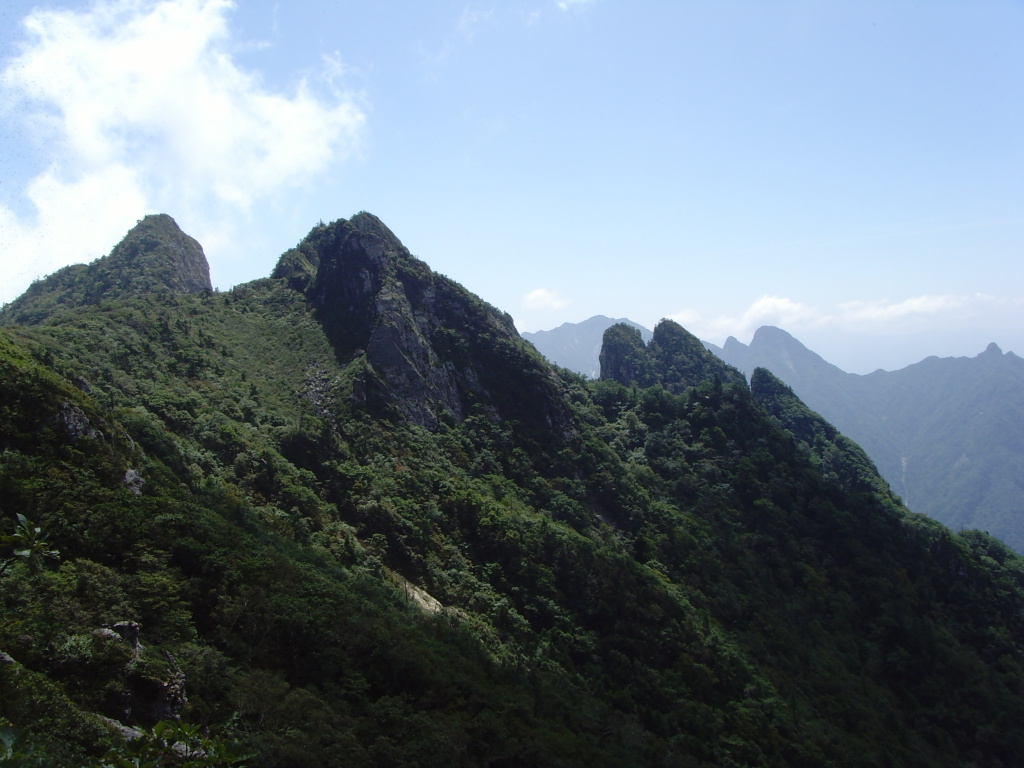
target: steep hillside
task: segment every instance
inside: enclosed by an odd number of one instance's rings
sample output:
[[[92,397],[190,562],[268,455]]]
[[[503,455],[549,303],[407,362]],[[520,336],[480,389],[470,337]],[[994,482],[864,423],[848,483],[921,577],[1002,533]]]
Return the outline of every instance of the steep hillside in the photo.
[[[753,389],[675,323],[662,322],[648,345],[626,325],[608,329],[605,378],[597,382],[554,369],[514,333],[509,318],[417,261],[375,217],[361,214],[314,229],[266,278],[223,293],[158,291],[65,305],[32,323],[0,326],[0,723],[12,725],[23,753],[56,765],[131,765],[132,751],[153,755],[177,733],[205,744],[192,765],[311,766],[1010,766],[1024,748],[1024,562],[983,533],[956,534],[901,507],[860,454],[776,380],[758,375]],[[125,746],[124,725],[149,734]],[[122,268],[100,259],[102,275]]]
[[[757,330],[749,347],[730,337],[720,352],[721,358],[749,374],[758,366],[769,369],[790,385],[799,396],[868,452],[884,477],[912,510],[929,515],[955,529],[976,528],[988,531],[1020,551],[1024,551],[1024,360],[993,345],[974,358],[930,358],[895,372],[879,371],[864,376],[846,373],[828,363],[781,329],[765,327]]]

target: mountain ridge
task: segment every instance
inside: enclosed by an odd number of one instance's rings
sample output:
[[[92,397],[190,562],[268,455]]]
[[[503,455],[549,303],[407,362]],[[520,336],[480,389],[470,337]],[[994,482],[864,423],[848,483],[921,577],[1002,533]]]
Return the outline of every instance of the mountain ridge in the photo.
[[[129,750],[111,721],[151,734],[170,717],[210,738],[207,765],[236,741],[253,766],[730,766],[1010,766],[1024,747],[1024,560],[981,532],[956,533],[903,507],[857,450],[769,373],[750,384],[675,322],[661,322],[649,344],[628,325],[609,328],[608,375],[595,382],[551,365],[512,333],[507,317],[412,257],[378,220],[359,214],[314,229],[268,276],[221,293],[155,291],[63,309],[34,324],[0,326],[0,598],[0,725],[19,728],[37,757],[53,764],[94,765],[105,749]]]
[[[828,363],[780,329],[758,329],[750,346],[726,343],[719,356],[749,374],[758,366],[770,369],[790,385],[807,405],[827,418],[874,457],[881,473],[914,511],[920,511],[952,527],[978,527],[989,531],[1019,550],[1024,549],[1024,508],[1018,500],[1024,489],[1017,480],[1024,469],[1024,445],[1013,436],[1024,427],[1024,360],[1011,352],[1005,353],[993,342],[975,357],[941,358],[933,356],[896,371],[879,370],[863,375],[847,373]]]

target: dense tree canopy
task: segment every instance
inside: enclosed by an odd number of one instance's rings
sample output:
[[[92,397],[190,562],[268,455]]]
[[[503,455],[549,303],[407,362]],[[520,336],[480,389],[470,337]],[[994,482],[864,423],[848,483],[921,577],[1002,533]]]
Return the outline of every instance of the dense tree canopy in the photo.
[[[173,737],[205,739],[207,753],[253,766],[435,765],[1010,766],[1024,749],[1024,568],[1018,557],[985,534],[952,532],[901,507],[859,450],[772,379],[758,375],[751,390],[733,369],[712,367],[676,324],[660,326],[649,347],[627,330],[609,330],[620,366],[596,383],[547,365],[492,308],[410,258],[393,236],[365,220],[315,229],[270,278],[218,293],[125,295],[40,312],[36,324],[0,327],[0,722],[17,735],[20,752],[61,764],[109,763]],[[330,233],[384,271],[359,280],[377,292],[355,316],[325,313],[325,275],[337,276],[348,251],[323,245]],[[27,532],[37,535],[35,556],[23,556]],[[126,747],[124,726],[139,730]]]

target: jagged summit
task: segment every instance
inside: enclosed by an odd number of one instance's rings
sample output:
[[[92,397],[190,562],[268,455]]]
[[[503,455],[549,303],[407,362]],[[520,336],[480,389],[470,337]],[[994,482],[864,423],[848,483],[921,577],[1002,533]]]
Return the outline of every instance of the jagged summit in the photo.
[[[748,347],[733,337],[729,337],[723,346],[721,352],[722,359],[750,375],[757,366],[772,369],[781,366],[790,373],[799,373],[805,375],[838,374],[843,372],[812,351],[785,330],[772,326],[761,326],[755,332]]]
[[[394,408],[419,425],[434,428],[443,419],[463,420],[478,405],[500,420],[512,420],[565,431],[570,420],[560,397],[557,377],[536,350],[518,335],[511,317],[479,299],[457,283],[433,272],[425,263],[416,258],[376,216],[362,211],[354,217],[316,226],[296,248],[283,254],[272,277],[287,280],[290,286],[306,294],[342,362],[364,362],[356,394],[373,408]]]
[[[600,358],[602,379],[612,379],[624,385],[650,386],[659,383],[672,392],[679,392],[702,381],[717,377],[723,382],[731,381],[740,382],[744,380],[739,371],[724,363],[707,349],[699,339],[673,320],[664,319],[655,327],[651,342],[645,346],[639,329],[620,323],[609,327],[605,332]]]
[[[35,283],[21,296],[5,307],[0,315],[0,323],[37,324],[60,310],[98,303],[106,299],[121,299],[152,293],[199,293],[212,290],[208,263],[200,243],[180,229],[172,217],[166,214],[153,214],[141,219],[109,254],[90,263],[68,266]]]
[[[107,257],[108,273],[113,273],[122,280],[122,284],[105,286],[106,293],[118,293],[122,296],[167,290],[173,293],[198,293],[212,290],[209,266],[201,245],[193,238],[182,231],[172,217],[166,214],[147,215],[137,223]]]
[[[521,333],[523,337],[532,343],[549,360],[561,366],[591,378],[598,378],[600,374],[600,365],[599,358],[605,329],[617,323],[622,323],[637,328],[645,341],[649,341],[652,335],[650,330],[626,318],[613,319],[603,315],[598,315],[577,323],[564,323],[555,329]]]

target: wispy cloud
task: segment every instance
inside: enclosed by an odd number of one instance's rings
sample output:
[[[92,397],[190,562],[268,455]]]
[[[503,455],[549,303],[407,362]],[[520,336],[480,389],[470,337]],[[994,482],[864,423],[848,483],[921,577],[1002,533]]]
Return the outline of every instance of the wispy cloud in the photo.
[[[921,330],[925,326],[953,326],[970,318],[996,313],[1004,315],[1024,312],[1024,301],[1001,298],[985,294],[965,295],[925,295],[898,300],[851,301],[831,306],[817,306],[778,296],[765,295],[756,300],[742,314],[708,317],[688,308],[670,316],[702,338],[719,343],[730,335],[746,341],[761,325],[774,325],[791,332],[826,328],[877,333],[882,332],[896,334]]]
[[[591,5],[597,0],[557,0],[556,5],[560,10],[565,11],[581,10],[587,6]]]
[[[493,10],[487,10],[485,11],[467,6],[462,12],[456,25],[458,33],[468,41],[472,41],[475,37],[478,30],[483,23],[490,21],[493,15]]]
[[[959,310],[990,301],[994,298],[980,294],[971,296],[939,295],[927,295],[910,298],[898,302],[880,301],[858,301],[843,303],[838,306],[839,315],[846,321],[862,322],[888,322],[914,316],[932,315]]]
[[[462,10],[449,31],[438,46],[425,45],[421,47],[420,55],[425,68],[424,76],[431,81],[437,78],[440,68],[447,64],[448,60],[464,47],[474,44],[479,32],[492,22],[494,17],[493,9],[483,10],[477,7],[467,5]]]
[[[522,303],[525,308],[532,310],[542,310],[551,311],[563,309],[570,303],[556,292],[543,288],[538,288],[523,297]]]
[[[24,43],[0,75],[0,93],[9,106],[9,117],[31,124],[49,164],[23,190],[35,213],[26,218],[0,206],[0,224],[5,252],[0,284],[22,289],[27,277],[106,252],[141,214],[161,210],[209,223],[244,221],[252,207],[321,173],[357,150],[366,120],[356,100],[334,86],[344,67],[337,58],[325,61],[326,95],[318,95],[309,79],[300,80],[289,94],[267,90],[258,73],[242,69],[234,60],[227,16],[234,6],[230,0],[99,0],[84,11],[36,10],[23,20]]]
[[[821,322],[824,316],[823,312],[819,309],[789,298],[770,295],[766,294],[755,301],[740,315],[722,315],[715,317],[706,317],[691,309],[685,309],[672,314],[672,318],[699,336],[710,340],[723,339],[730,335],[740,337],[747,336],[762,325],[777,325],[787,329]]]

